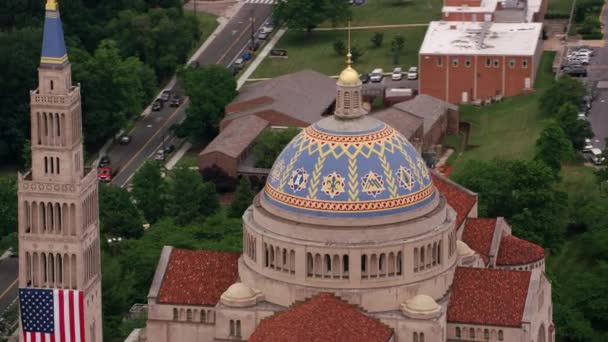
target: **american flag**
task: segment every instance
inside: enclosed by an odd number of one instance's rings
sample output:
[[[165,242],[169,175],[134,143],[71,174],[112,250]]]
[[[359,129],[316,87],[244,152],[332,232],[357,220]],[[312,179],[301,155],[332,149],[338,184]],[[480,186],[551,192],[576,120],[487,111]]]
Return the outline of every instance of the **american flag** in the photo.
[[[21,288],[19,291],[19,297],[21,316],[21,321],[23,329],[24,342],[85,342],[84,319],[84,296],[82,291],[70,290]]]

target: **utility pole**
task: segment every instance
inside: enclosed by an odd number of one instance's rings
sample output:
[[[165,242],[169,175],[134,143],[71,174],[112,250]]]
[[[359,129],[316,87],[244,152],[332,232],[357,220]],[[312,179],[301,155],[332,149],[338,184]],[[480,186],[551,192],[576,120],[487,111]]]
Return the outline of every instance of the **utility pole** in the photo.
[[[193,4],[193,10],[195,14],[197,13],[197,9],[196,6],[197,0],[191,0]]]
[[[255,19],[254,14],[254,10],[252,9],[250,13],[251,33],[251,38],[250,49],[253,53],[253,50],[255,42],[254,43],[255,35],[255,30],[254,25]]]

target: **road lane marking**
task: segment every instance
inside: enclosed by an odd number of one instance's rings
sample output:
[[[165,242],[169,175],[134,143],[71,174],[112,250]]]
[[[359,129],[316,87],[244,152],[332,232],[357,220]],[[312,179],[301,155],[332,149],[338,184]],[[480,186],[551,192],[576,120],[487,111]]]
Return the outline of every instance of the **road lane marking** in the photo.
[[[15,286],[18,281],[18,279],[17,277],[1,295],[0,293],[0,300]]]
[[[246,25],[242,32],[239,35],[225,51],[223,55],[219,58],[217,63],[215,64],[220,64],[220,63],[232,49],[239,41],[243,36],[243,35],[249,31],[250,32],[251,27],[248,25]]]
[[[189,99],[186,99],[167,119],[158,129],[135,154],[134,156],[129,159],[126,163],[122,165],[121,170],[125,170],[133,160],[137,158],[146,148],[149,144],[161,131],[171,120],[182,108],[187,103],[189,102]],[[116,184],[120,187],[124,187],[126,184]]]

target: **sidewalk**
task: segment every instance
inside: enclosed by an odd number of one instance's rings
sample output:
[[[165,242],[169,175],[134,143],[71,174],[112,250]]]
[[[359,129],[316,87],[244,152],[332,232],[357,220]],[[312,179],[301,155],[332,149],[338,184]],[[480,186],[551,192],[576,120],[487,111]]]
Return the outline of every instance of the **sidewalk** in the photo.
[[[362,30],[375,29],[396,28],[419,27],[425,27],[429,25],[428,23],[420,23],[416,24],[402,24],[386,25],[370,26],[366,26],[350,27],[351,30]],[[350,28],[348,27],[338,27],[334,28],[330,27],[331,28],[316,28],[312,30],[315,31],[326,31],[343,30],[347,30]]]
[[[269,53],[274,47],[280,38],[284,35],[287,30],[286,28],[281,28],[273,37],[264,47],[260,53],[256,55],[255,59],[249,65],[237,81],[237,90],[241,88],[244,84],[266,57]]]
[[[180,148],[179,150],[175,152],[173,156],[169,159],[165,165],[166,170],[172,170],[179,161],[187,152],[192,146],[190,142],[185,142]]]

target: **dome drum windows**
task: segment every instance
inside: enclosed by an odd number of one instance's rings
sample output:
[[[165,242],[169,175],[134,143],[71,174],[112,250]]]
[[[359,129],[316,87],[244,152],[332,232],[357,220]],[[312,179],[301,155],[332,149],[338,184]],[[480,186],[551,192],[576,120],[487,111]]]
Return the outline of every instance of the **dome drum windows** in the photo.
[[[292,275],[295,275],[295,250],[292,249],[290,250],[276,246],[271,245],[267,243],[264,243],[264,262],[263,266],[270,269]],[[254,240],[255,243],[255,237]]]
[[[430,243],[424,246],[414,248],[414,262],[413,264],[415,273],[430,269],[442,264],[442,240],[440,240],[431,244]]]
[[[361,256],[361,271],[362,279],[375,279],[392,277],[397,276],[401,276],[402,274],[403,253],[399,250],[398,252],[380,253],[378,254],[374,253],[370,255],[365,254]]]
[[[308,252],[306,256],[306,273],[308,278],[331,279],[349,279],[349,271],[350,267],[349,262],[349,256],[345,254],[344,255],[336,254],[331,255],[329,254],[320,255],[322,254]]]

